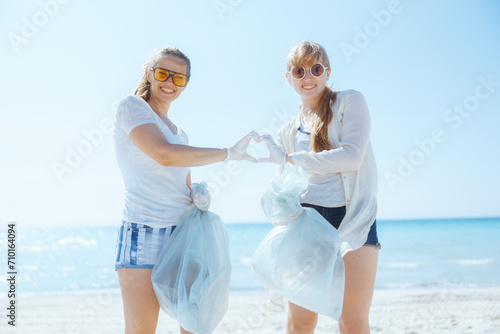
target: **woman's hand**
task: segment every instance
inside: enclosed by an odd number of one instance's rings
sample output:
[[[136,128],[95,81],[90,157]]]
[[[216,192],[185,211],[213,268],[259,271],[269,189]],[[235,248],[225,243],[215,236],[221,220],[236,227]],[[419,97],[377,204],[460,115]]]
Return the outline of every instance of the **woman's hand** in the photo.
[[[257,163],[257,159],[248,154],[246,151],[252,139],[257,142],[261,140],[259,134],[254,131],[251,131],[245,136],[240,139],[231,147],[227,148],[227,156],[224,162],[228,162],[230,160],[245,160],[250,162]]]
[[[211,203],[211,196],[208,190],[205,190],[207,191],[201,194],[195,193],[191,194],[192,199],[195,206],[202,211],[208,211],[209,208]]]
[[[202,183],[195,183],[191,184],[191,196],[193,203],[199,210],[204,211],[208,211],[211,201],[211,196],[207,188],[207,184],[204,182],[200,182]]]
[[[263,158],[258,159],[258,162],[267,162],[272,163],[283,166],[288,162],[293,163],[293,162],[288,156],[285,151],[284,151],[274,142],[273,137],[268,134],[260,136],[260,141],[263,141],[265,143],[270,155],[269,157]]]

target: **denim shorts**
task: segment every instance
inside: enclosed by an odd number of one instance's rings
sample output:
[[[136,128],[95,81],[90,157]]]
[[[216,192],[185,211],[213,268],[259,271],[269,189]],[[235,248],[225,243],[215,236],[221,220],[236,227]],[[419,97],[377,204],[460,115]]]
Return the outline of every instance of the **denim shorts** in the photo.
[[[306,203],[300,204],[304,207],[308,207],[313,208],[321,214],[334,228],[338,229],[346,213],[346,207],[344,206],[335,208],[331,208],[314,205]],[[371,227],[364,245],[367,246],[371,246],[380,249],[381,245],[378,241],[376,226],[376,219]]]
[[[152,269],[165,243],[173,232],[176,226],[161,228],[153,228],[147,225],[123,221],[121,226],[118,230],[116,246],[115,265],[115,270],[122,269]]]

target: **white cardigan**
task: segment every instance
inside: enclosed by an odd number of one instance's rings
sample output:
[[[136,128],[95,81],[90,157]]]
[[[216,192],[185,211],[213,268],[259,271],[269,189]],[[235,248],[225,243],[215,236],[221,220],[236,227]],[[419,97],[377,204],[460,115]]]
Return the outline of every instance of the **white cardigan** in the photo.
[[[296,165],[304,169],[307,173],[324,175],[331,173],[341,173],[342,177],[346,202],[346,214],[338,229],[342,242],[342,257],[348,252],[360,248],[365,243],[371,226],[375,220],[377,211],[377,169],[373,152],[370,141],[370,115],[364,97],[360,92],[352,90],[338,92],[336,101],[333,106],[333,118],[328,129],[329,138],[334,148],[320,152],[309,151],[295,152],[295,136],[300,124],[300,115],[291,120],[277,132],[277,142],[290,156]]]

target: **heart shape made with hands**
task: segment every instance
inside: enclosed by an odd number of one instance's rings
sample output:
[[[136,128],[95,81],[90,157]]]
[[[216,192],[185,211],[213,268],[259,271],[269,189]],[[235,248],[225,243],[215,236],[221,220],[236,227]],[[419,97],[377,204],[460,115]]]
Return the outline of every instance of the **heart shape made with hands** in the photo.
[[[257,140],[253,139],[250,142],[247,148],[246,152],[251,156],[257,159],[267,158],[270,157],[270,153],[265,143],[262,138],[258,138]]]

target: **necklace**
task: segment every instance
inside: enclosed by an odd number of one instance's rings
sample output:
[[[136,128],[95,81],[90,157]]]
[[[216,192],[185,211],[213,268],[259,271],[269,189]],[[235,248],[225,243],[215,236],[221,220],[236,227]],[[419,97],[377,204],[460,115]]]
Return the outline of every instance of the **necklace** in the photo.
[[[307,135],[311,135],[311,132],[308,132],[304,130],[300,127],[298,127],[297,130],[302,133]]]
[[[301,123],[297,129],[300,132],[306,135],[311,135],[311,132],[307,131],[303,129],[302,130],[302,126],[306,126],[305,117],[307,117],[307,115],[301,114],[300,117],[300,123]]]

